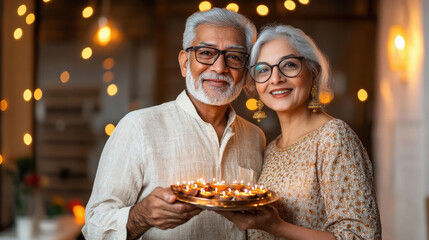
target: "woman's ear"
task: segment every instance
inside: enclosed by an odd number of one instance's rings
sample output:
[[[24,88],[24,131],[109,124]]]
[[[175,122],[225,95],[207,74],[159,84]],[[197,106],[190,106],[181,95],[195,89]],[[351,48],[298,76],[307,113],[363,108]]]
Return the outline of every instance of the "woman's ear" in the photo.
[[[178,60],[182,77],[186,77],[187,70],[188,66],[188,53],[183,50],[182,49],[179,53]]]

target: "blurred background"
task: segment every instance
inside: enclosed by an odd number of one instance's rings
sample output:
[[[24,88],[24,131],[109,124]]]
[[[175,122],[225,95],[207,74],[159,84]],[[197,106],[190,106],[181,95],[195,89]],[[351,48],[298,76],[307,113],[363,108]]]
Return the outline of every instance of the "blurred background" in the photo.
[[[429,191],[429,96],[429,60],[424,56],[429,56],[429,0],[239,0],[235,1],[157,0],[1,0],[0,4],[1,42],[0,87],[1,110],[0,115],[0,239],[15,239],[19,221],[26,216],[30,218],[27,229],[35,229],[38,239],[77,239],[83,222],[83,207],[88,201],[102,148],[118,122],[127,112],[174,100],[186,85],[180,74],[177,57],[180,50],[186,18],[196,11],[204,11],[214,7],[226,8],[247,15],[259,28],[270,23],[288,24],[300,28],[310,36],[327,56],[332,68],[332,85],[335,95],[321,94],[320,101],[329,104],[326,110],[328,114],[346,121],[358,134],[373,162],[379,208],[381,213],[384,239],[427,239],[428,218],[426,201]],[[268,117],[259,124],[251,118],[255,109],[251,98],[242,93],[233,105],[238,114],[261,127],[270,142],[281,132],[275,114],[265,107]]]

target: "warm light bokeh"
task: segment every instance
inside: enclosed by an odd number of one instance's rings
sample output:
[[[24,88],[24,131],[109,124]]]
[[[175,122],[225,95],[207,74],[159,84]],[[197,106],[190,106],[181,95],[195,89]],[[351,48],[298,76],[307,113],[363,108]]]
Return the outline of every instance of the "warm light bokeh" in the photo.
[[[0,110],[2,111],[6,111],[8,107],[8,103],[7,100],[3,99],[0,101]]]
[[[37,88],[34,92],[34,99],[37,101],[41,99],[43,95],[43,93],[41,89],[39,88]]]
[[[61,82],[64,83],[68,82],[68,81],[70,77],[70,75],[68,71],[65,71],[61,73],[60,78]]]
[[[103,61],[103,65],[102,63],[104,69],[107,70],[112,69],[114,67],[115,63],[114,58],[110,57],[108,58],[107,58]]]
[[[51,1],[52,0],[43,0],[44,3],[47,3]]]
[[[82,58],[86,60],[90,58],[92,55],[92,49],[89,47],[87,47],[83,49],[81,53]]]
[[[21,28],[17,28],[17,30],[16,28],[14,32],[13,36],[14,34],[14,39],[18,40],[18,39],[22,38],[23,34],[23,30]]]
[[[249,98],[246,102],[246,105],[247,109],[251,110],[252,111],[256,110],[257,108],[257,100],[253,98]]]
[[[287,10],[292,11],[296,9],[296,5],[294,1],[291,0],[287,0],[284,2],[284,6]]]
[[[366,90],[364,89],[360,89],[357,94],[358,99],[362,102],[365,102],[368,98],[368,94]]]
[[[329,92],[321,91],[319,94],[319,102],[322,104],[330,104],[328,103],[332,102],[333,98],[334,98],[333,94]]]
[[[106,135],[110,136],[113,132],[115,130],[115,126],[112,124],[110,123],[105,126],[105,131]]]
[[[90,6],[88,6],[84,8],[82,12],[82,17],[84,18],[88,18],[92,16],[94,12],[94,9]]]
[[[300,3],[304,5],[308,5],[310,2],[310,0],[299,0]]]
[[[97,34],[97,39],[100,45],[105,46],[111,41],[111,35],[112,31],[110,27],[107,25],[98,29]]]
[[[404,72],[407,70],[408,66],[409,59],[406,42],[406,37],[405,30],[402,26],[398,25],[393,25],[389,30],[388,40],[386,45],[387,47],[388,60],[389,66],[391,70],[396,71]]]
[[[405,41],[403,36],[399,35],[398,34],[395,38],[395,45],[397,49],[402,50],[405,48]]]
[[[111,71],[106,71],[103,75],[103,81],[106,83],[111,83],[109,82],[113,81],[114,77],[114,73]]]
[[[206,11],[211,9],[212,8],[212,4],[208,1],[202,1],[199,5],[199,10],[202,11]]]
[[[118,90],[117,86],[114,84],[110,84],[107,88],[107,92],[109,96],[113,96],[117,94]]]
[[[85,208],[81,205],[75,205],[72,209],[73,214],[75,218],[76,223],[81,225],[85,224]]]
[[[259,5],[258,5],[256,9],[257,13],[262,16],[266,16],[269,12],[269,8],[265,5],[261,5],[263,4]]]
[[[27,6],[24,4],[23,4],[19,6],[17,10],[17,14],[20,16],[22,16],[26,13],[27,9]]]
[[[26,17],[26,23],[29,25],[33,23],[34,23],[35,19],[35,15],[33,13],[29,13]]]
[[[226,7],[226,9],[236,12],[240,11],[239,10],[239,8],[238,4],[234,3],[229,3]]]
[[[26,89],[23,93],[23,99],[26,101],[30,101],[32,97],[32,93],[30,89]]]
[[[27,133],[26,132],[23,138],[24,143],[28,146],[31,145],[32,141],[32,137],[31,134]]]
[[[0,153],[0,166],[3,162],[3,157]]]

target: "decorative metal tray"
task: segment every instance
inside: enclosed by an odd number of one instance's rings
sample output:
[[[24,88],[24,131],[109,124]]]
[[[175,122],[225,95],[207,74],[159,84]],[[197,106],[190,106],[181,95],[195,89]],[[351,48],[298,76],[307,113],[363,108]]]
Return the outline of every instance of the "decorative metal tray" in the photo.
[[[252,209],[261,206],[276,202],[279,198],[278,194],[268,189],[267,195],[262,198],[257,198],[246,200],[220,200],[203,198],[199,197],[195,197],[184,195],[173,190],[177,198],[177,200],[183,202],[195,205],[205,209],[212,210],[235,211],[240,211]]]

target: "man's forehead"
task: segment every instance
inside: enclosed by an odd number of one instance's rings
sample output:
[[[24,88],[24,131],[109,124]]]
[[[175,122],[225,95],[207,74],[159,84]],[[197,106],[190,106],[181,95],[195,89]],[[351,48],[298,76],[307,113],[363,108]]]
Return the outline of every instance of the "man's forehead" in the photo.
[[[200,45],[214,47],[219,47],[219,44],[222,44],[223,48],[230,48],[244,50],[246,49],[245,40],[245,36],[243,32],[238,29],[231,26],[220,26],[209,24],[202,24],[197,27],[195,34],[196,33],[194,41],[194,45]]]

